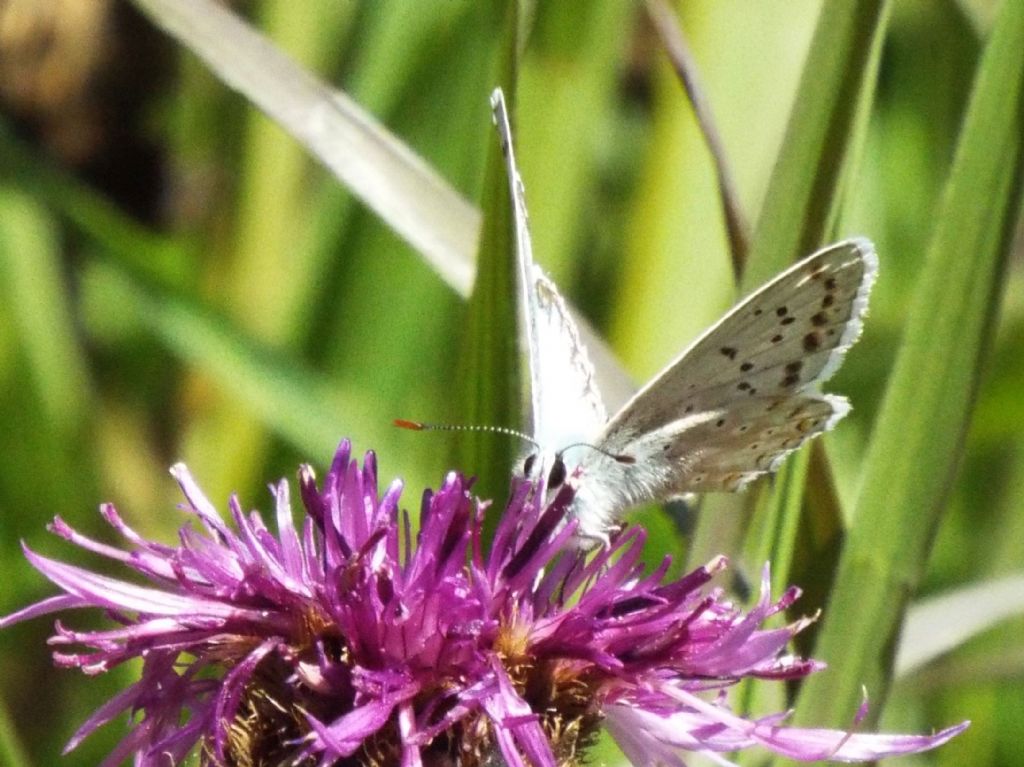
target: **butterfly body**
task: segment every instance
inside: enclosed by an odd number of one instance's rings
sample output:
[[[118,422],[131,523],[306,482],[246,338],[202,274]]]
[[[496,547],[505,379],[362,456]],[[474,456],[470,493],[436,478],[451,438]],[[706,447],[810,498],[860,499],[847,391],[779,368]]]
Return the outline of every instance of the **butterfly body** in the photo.
[[[523,192],[514,158],[504,103],[498,91],[491,100],[507,162],[514,208],[523,327],[530,370],[533,439],[541,448],[526,473],[532,477],[571,482],[576,492],[570,513],[578,519],[581,536],[602,541],[628,507],[694,492],[739,490],[758,476],[775,471],[787,455],[808,439],[832,428],[851,408],[844,397],[822,393],[819,386],[837,370],[847,349],[856,341],[878,267],[873,245],[864,238],[849,239],[827,247],[798,262],[737,304],[609,418],[601,398],[593,369],[572,318],[556,287],[533,261]]]

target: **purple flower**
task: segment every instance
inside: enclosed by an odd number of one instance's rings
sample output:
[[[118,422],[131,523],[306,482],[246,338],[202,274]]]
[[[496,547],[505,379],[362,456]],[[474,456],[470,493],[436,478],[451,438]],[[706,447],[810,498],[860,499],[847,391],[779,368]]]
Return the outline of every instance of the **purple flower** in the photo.
[[[864,761],[936,747],[965,729],[967,722],[929,736],[890,736],[785,727],[782,714],[750,720],[730,711],[724,691],[743,678],[791,679],[816,671],[821,665],[785,654],[786,645],[805,622],[767,630],[762,624],[795,601],[797,589],[771,600],[766,569],[758,605],[744,614],[708,583],[726,565],[722,558],[677,580],[667,579],[669,561],[650,574],[638,563],[645,533],[636,526],[615,537],[606,549],[587,555],[572,545],[576,522],[562,523],[572,492],[566,487],[547,505],[527,482],[516,483],[488,553],[482,550],[481,523],[485,509],[459,474],[449,473],[439,491],[424,493],[416,534],[408,513],[399,510],[400,482],[379,494],[373,453],[359,466],[342,443],[321,491],[309,466],[300,470],[300,493],[307,513],[300,529],[294,525],[287,482],[275,485],[276,536],[257,512],[244,513],[236,497],[229,502],[232,525],[224,521],[181,464],[171,469],[198,524],[183,526],[176,548],[145,540],[125,524],[110,504],[100,510],[127,543],[127,552],[84,537],[57,518],[51,529],[73,543],[136,570],[147,586],[103,576],[24,550],[30,562],[64,592],[0,620],[0,626],[68,608],[100,607],[116,621],[111,630],[76,632],[58,622],[52,643],[56,663],[98,674],[134,657],[143,659],[141,678],[92,715],[68,743],[69,750],[99,726],[124,713],[132,715],[129,733],[103,765],[115,765],[134,755],[136,765],[179,763],[198,746],[205,764],[413,765],[494,765],[550,767],[581,764],[584,751],[604,725],[634,765],[682,765],[686,752],[717,754],[758,746],[796,759]]]

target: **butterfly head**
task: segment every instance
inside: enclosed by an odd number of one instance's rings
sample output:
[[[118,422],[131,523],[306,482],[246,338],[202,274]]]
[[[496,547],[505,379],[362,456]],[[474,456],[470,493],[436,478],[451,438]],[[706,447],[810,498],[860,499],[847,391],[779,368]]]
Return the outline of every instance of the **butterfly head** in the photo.
[[[558,489],[567,480],[568,472],[562,450],[553,456],[551,461],[539,461],[540,454],[536,452],[532,453],[525,458],[523,465],[523,474],[527,479],[536,480],[540,478],[540,474],[546,469],[546,489],[551,490]],[[547,468],[549,462],[551,467]]]
[[[490,426],[472,426],[425,423],[403,419],[395,419],[394,424],[401,428],[417,431],[483,431],[517,437],[531,444],[536,449],[525,457],[522,464],[523,478],[542,486],[545,493],[561,490],[568,480],[582,473],[584,465],[589,465],[584,456],[578,456],[580,448],[621,465],[633,465],[638,461],[634,455],[625,453],[615,453],[588,442],[578,442],[567,445],[554,453],[544,450],[537,440],[524,433],[504,427]],[[603,532],[609,525],[602,523],[604,527],[591,525],[587,526],[586,537],[591,540],[606,540]],[[570,490],[577,492],[582,488],[574,482]],[[603,473],[599,471],[595,477],[596,484],[604,484],[596,479]],[[567,460],[566,455],[572,451],[572,457]],[[591,515],[584,515],[589,519]]]
[[[570,472],[565,456],[566,452],[574,448],[586,448],[601,454],[620,464],[635,464],[634,456],[623,454],[614,454],[594,445],[582,442],[568,445],[557,452],[547,460],[540,460],[541,453],[535,452],[528,455],[523,462],[523,475],[528,479],[536,481],[541,478],[546,470],[545,485],[547,490],[555,490],[561,487],[570,476]],[[573,475],[578,470],[574,468]]]

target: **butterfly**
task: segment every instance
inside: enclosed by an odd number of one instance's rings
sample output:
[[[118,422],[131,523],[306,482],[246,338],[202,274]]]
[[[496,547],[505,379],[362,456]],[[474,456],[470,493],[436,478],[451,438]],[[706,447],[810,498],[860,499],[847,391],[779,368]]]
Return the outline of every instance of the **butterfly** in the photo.
[[[855,237],[829,246],[801,260],[738,303],[609,417],[597,386],[595,373],[574,321],[555,285],[533,261],[523,186],[517,169],[506,107],[500,88],[490,101],[505,159],[513,207],[522,324],[530,375],[531,432],[537,451],[526,457],[522,468],[529,478],[544,480],[549,491],[568,481],[576,491],[569,512],[579,520],[579,534],[586,539],[604,541],[625,510],[637,505],[703,491],[738,491],[759,476],[776,471],[787,455],[808,440],[832,428],[851,409],[846,397],[822,393],[818,387],[838,369],[847,350],[858,338],[877,271],[877,256],[870,240]]]

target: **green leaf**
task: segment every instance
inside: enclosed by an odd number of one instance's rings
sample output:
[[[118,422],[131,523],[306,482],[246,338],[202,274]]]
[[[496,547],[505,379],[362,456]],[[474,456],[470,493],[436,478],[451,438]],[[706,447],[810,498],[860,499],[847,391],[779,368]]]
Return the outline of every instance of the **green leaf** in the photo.
[[[3,186],[0,191],[0,279],[9,310],[20,333],[21,347],[25,353],[49,432],[59,439],[76,439],[88,420],[90,393],[89,376],[69,308],[71,304],[69,291],[61,272],[59,245],[50,216],[25,194]]]
[[[822,8],[782,146],[755,228],[749,261],[741,282],[742,293],[750,292],[798,259],[818,249],[833,237],[833,229],[843,193],[842,183],[850,154],[857,139],[856,127],[873,90],[889,0],[827,0]]]
[[[499,139],[495,134],[489,142],[482,200],[483,221],[479,245],[477,277],[466,310],[459,365],[460,416],[470,425],[522,428],[524,419],[520,369],[517,244],[509,179]],[[507,436],[483,432],[464,432],[455,442],[454,465],[479,478],[478,494],[500,500],[506,495],[512,457],[521,447]],[[497,70],[511,121],[515,105],[516,53],[518,49],[519,9],[518,2],[506,6],[501,50]]]
[[[0,173],[29,190],[47,205],[58,212],[80,230],[133,268],[169,283],[179,283],[191,264],[181,243],[151,231],[134,220],[115,205],[74,177],[43,159],[14,135],[13,129],[4,121],[0,121]]]
[[[134,0],[156,23],[203,59],[220,78],[277,121],[340,178],[361,199],[425,257],[440,274],[462,295],[467,295],[473,278],[472,254],[479,224],[478,212],[418,157],[345,94],[327,87],[227,9],[212,0]]]
[[[249,108],[242,113],[237,144],[238,190],[230,202],[233,228],[236,234],[227,245],[223,260],[209,257],[217,287],[209,292],[233,322],[264,344],[280,348],[295,347],[309,342],[310,308],[315,305],[335,252],[316,246],[318,208],[313,202],[315,188],[310,189],[311,164],[309,153],[263,114]],[[204,398],[193,410],[187,429],[177,436],[185,461],[205,467],[204,480],[210,488],[228,491],[259,486],[261,472],[274,444],[270,434],[246,405],[236,403],[232,389],[222,389]],[[314,0],[298,15],[288,0],[270,0],[259,7],[263,28],[309,67],[323,70],[338,51],[337,28],[346,26],[355,9],[327,0]]]
[[[14,730],[14,726],[7,706],[0,699],[0,763],[14,765],[20,765],[24,767],[30,767],[33,763],[29,758]]]
[[[854,522],[840,561],[835,587],[815,653],[832,664],[832,671],[811,678],[800,693],[797,720],[831,725],[848,721],[859,704],[861,685],[866,685],[877,713],[888,692],[894,654],[907,599],[920,581],[961,452],[1003,282],[1003,267],[1021,200],[1024,84],[1024,1],[1008,0],[1000,13],[982,59],[925,264],[918,278],[909,318],[866,461],[862,490],[855,505]]]
[[[581,248],[589,245],[594,235],[594,221],[584,213],[594,203],[600,145],[614,124],[616,81],[623,69],[622,54],[610,55],[633,7],[627,0],[599,0],[584,4],[562,3],[537,3],[534,27],[520,70],[517,103],[517,156],[524,182],[529,192],[531,235],[536,259],[564,293],[571,293],[575,279],[594,279],[593,273],[602,274],[601,265],[594,262],[593,248],[586,248],[587,260],[580,259]]]
[[[901,634],[895,665],[896,676],[901,677],[911,673],[1003,621],[1024,615],[1024,573],[1017,574],[960,587],[914,604],[907,612]],[[956,616],[956,620],[950,620],[950,616]]]
[[[872,96],[888,5],[887,0],[869,0],[853,3],[842,0],[829,0],[822,9],[804,68],[793,109],[754,233],[748,262],[741,281],[741,292],[748,293],[803,256],[810,254],[831,239],[843,198],[843,179],[849,174],[865,114]],[[793,515],[798,514],[805,483],[796,479],[807,470],[791,459],[785,464],[771,487],[760,490],[770,496],[757,504],[787,532],[775,531],[770,537],[776,544],[767,551],[763,545],[766,534],[761,523],[748,532],[744,551],[757,552],[773,560],[773,583],[788,583],[791,554],[799,528]],[[810,479],[819,491],[818,512],[838,515],[840,503],[833,493],[827,461],[813,461]],[[741,501],[711,497],[705,504],[705,516],[731,513]],[[754,573],[761,563],[748,560],[747,565]],[[809,445],[804,451],[821,450],[821,446]]]
[[[213,0],[133,0],[159,26],[201,58],[226,84],[243,94],[294,137],[335,174],[337,178],[410,245],[415,248],[447,284],[461,296],[468,297],[473,281],[481,213],[420,157],[345,93],[331,88],[295,62],[254,29]],[[593,354],[597,375],[604,391],[628,391],[628,379],[604,343],[587,325],[581,325],[581,337]],[[476,98],[486,98],[486,92],[467,94]]]
[[[762,564],[770,561],[772,570],[771,588],[773,593],[782,593],[789,584],[789,573],[791,569],[801,516],[804,486],[806,481],[811,452],[809,448],[789,457],[786,471],[780,472],[770,493],[762,493],[758,499],[758,505],[745,540],[743,561],[746,565],[752,578],[757,575]]]
[[[189,295],[169,289],[111,262],[96,262],[88,279],[106,279],[120,291],[118,305],[131,312],[180,358],[196,366],[219,382],[265,423],[307,455],[325,456],[333,453],[341,433],[368,434],[378,430],[377,413],[372,396],[360,390],[337,387],[289,356],[258,343]]]

